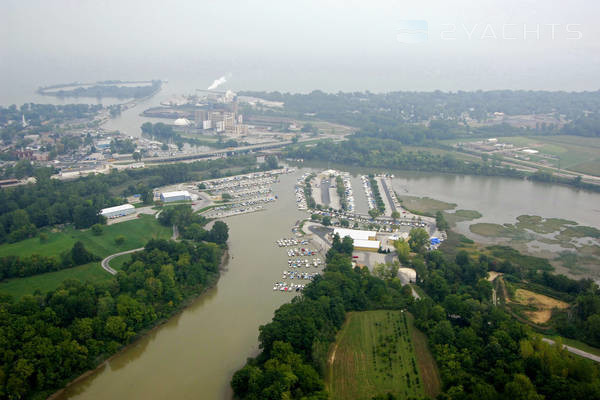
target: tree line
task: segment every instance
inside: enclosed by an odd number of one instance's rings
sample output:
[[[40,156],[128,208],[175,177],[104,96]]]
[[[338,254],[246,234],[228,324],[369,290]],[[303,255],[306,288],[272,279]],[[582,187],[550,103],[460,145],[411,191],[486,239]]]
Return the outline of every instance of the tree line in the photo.
[[[305,114],[315,114],[315,118],[330,120],[355,126],[363,126],[375,116],[379,115],[390,120],[418,123],[435,119],[448,119],[461,120],[465,115],[476,120],[483,120],[496,111],[510,115],[539,114],[563,115],[570,120],[574,119],[588,111],[598,111],[600,107],[600,91],[574,92],[505,90],[445,92],[441,91],[423,92],[392,92],[382,93],[360,92],[348,92],[326,93],[318,89],[308,94],[272,92],[242,92],[238,94],[263,98],[267,100],[284,102],[285,111],[299,118],[306,118]]]
[[[405,151],[402,144],[395,140],[358,137],[351,137],[350,139],[342,142],[322,141],[311,147],[301,145],[291,146],[287,151],[287,156],[294,158],[301,158],[308,160],[325,161],[348,165],[359,165],[370,168],[402,169],[407,170],[447,172],[481,175],[514,177],[523,178],[526,174],[511,168],[495,166],[487,163],[477,161],[469,162],[459,160],[451,154],[441,155],[426,151]]]
[[[426,252],[413,243],[411,247],[416,253],[403,262],[418,271],[418,284],[425,293],[418,301],[413,299],[408,286],[402,287],[393,274],[382,274],[386,279],[377,278],[364,269],[351,267],[349,256],[352,252],[352,241],[341,241],[336,237],[327,256],[327,266],[323,275],[307,286],[303,294],[277,309],[271,322],[259,328],[260,355],[248,360],[245,366],[234,374],[231,383],[236,398],[245,399],[283,398],[298,399],[327,399],[328,395],[324,388],[323,375],[329,345],[344,321],[346,311],[356,310],[408,308],[414,314],[416,326],[427,334],[431,349],[440,369],[443,387],[438,399],[485,400],[600,398],[600,368],[591,361],[573,356],[558,346],[546,344],[525,325],[514,319],[501,308],[491,304],[492,284],[486,280],[487,271],[497,266],[497,260],[484,257],[474,260],[463,250],[450,257],[439,251]],[[553,285],[578,290],[564,278],[550,278],[542,272],[539,277]],[[393,395],[379,395],[376,399],[394,399]]]
[[[119,85],[119,81],[112,81],[104,83],[99,82],[98,84],[89,86],[80,86],[73,89],[60,89],[63,87],[71,86],[74,84],[61,85],[39,88],[38,93],[49,96],[62,97],[93,97],[100,98],[104,97],[125,98],[142,98],[152,95],[160,90],[162,82],[159,80],[153,80],[150,85],[146,84],[135,86],[130,86]],[[58,88],[58,90],[48,90]]]
[[[18,278],[56,271],[81,265],[94,261],[100,261],[99,257],[89,252],[81,241],[77,241],[70,250],[64,252],[57,256],[46,256],[35,254],[28,256],[10,256],[0,257],[0,281],[11,278]]]
[[[205,217],[194,213],[190,205],[179,205],[172,207],[168,207],[162,210],[158,218],[159,223],[165,226],[169,226],[176,225],[181,236],[185,239],[200,241],[204,240],[216,243],[222,245],[226,244],[228,237],[228,228],[225,222],[219,221],[215,221],[211,229],[207,231],[204,227],[208,221]]]
[[[139,193],[151,203],[152,199],[151,188],[198,179],[217,178],[227,174],[240,173],[231,169],[238,168],[243,172],[256,171],[256,158],[251,156],[238,156],[215,160],[208,160],[186,163],[163,165],[156,167],[118,171],[114,170],[107,174],[92,175],[74,180],[51,179],[48,169],[35,169],[36,183],[0,189],[0,243],[8,242],[13,243],[35,236],[40,228],[71,223],[78,229],[87,228],[97,223],[104,223],[105,219],[97,213],[103,208],[123,204],[123,197]],[[123,191],[118,193],[114,190],[119,187],[124,187]]]
[[[134,254],[113,279],[96,283],[67,280],[58,288],[45,294],[37,293],[17,300],[5,295],[0,295],[0,399],[45,398],[75,377],[92,368],[130,342],[141,332],[175,313],[190,296],[198,295],[218,279],[223,245],[209,242],[150,240],[143,251]]]
[[[326,258],[327,265],[322,276],[317,278],[304,289],[302,296],[297,297],[277,310],[271,322],[259,328],[259,346],[262,352],[255,358],[249,359],[246,365],[234,374],[231,383],[236,398],[247,399],[327,399],[328,395],[324,388],[323,375],[327,360],[327,353],[329,346],[335,339],[335,335],[344,322],[346,312],[385,308],[394,309],[406,307],[412,300],[409,287],[403,288],[398,280],[384,281],[369,274],[368,270],[353,269],[351,265],[352,241],[348,236],[341,241],[336,234],[332,247],[328,252]]]
[[[484,279],[488,269],[497,270],[494,260],[480,256],[476,262],[464,251],[459,251],[453,260],[445,256],[439,251],[433,251],[412,260],[420,269],[420,285],[429,296],[411,306],[417,326],[427,333],[432,350],[440,368],[444,389],[443,399],[555,399],[596,398],[600,397],[600,370],[596,363],[570,355],[558,346],[549,345],[533,334],[530,328],[514,319],[501,308],[491,305],[492,285]],[[540,273],[529,270],[533,274]]]

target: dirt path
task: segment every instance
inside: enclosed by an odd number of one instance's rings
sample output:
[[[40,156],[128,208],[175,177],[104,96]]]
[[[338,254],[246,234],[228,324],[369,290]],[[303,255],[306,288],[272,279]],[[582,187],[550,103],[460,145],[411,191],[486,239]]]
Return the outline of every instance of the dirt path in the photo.
[[[335,360],[335,355],[337,350],[338,344],[336,343],[333,350],[331,355],[329,359],[329,364],[332,366]]]

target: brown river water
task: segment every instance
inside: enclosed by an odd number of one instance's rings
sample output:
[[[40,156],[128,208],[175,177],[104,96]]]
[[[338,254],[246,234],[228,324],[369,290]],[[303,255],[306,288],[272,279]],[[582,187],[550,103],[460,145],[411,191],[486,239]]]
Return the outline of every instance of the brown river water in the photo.
[[[102,368],[71,386],[61,395],[59,399],[227,399],[231,397],[229,382],[234,371],[243,365],[247,357],[255,355],[258,350],[258,327],[271,319],[274,310],[283,303],[291,299],[293,295],[272,291],[273,282],[280,280],[282,270],[286,268],[287,254],[273,243],[277,239],[291,236],[291,228],[304,214],[296,210],[293,187],[296,179],[303,171],[283,176],[273,189],[279,200],[267,206],[267,210],[225,219],[230,228],[230,260],[218,283],[181,313],[116,356]],[[583,224],[600,228],[600,194],[578,191],[565,187],[548,185],[510,179],[433,174],[406,174],[396,175],[393,185],[395,190],[402,194],[425,196],[458,204],[458,208],[479,210],[484,216],[480,221],[513,223],[516,216],[523,214],[568,218]],[[352,179],[358,212],[367,206],[359,179]],[[468,224],[461,224],[458,228],[468,235]]]

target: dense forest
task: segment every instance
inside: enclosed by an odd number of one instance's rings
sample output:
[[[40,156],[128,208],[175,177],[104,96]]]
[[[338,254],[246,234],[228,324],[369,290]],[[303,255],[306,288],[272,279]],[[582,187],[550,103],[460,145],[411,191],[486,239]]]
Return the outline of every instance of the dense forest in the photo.
[[[38,183],[0,189],[0,242],[14,242],[35,236],[40,228],[60,224],[73,223],[76,228],[87,228],[97,223],[104,223],[104,218],[98,214],[100,209],[124,203],[121,196],[127,196],[135,193],[146,194],[156,187],[198,179],[219,177],[233,172],[229,168],[237,168],[236,173],[256,171],[256,158],[251,156],[240,156],[214,160],[199,161],[191,163],[170,164],[157,167],[119,171],[114,170],[108,174],[93,175],[70,181],[66,181],[50,178],[50,170],[43,168],[34,171]],[[119,193],[115,193],[116,186],[125,188]],[[264,168],[268,168],[268,164],[264,164]]]
[[[151,240],[146,245],[144,250],[134,254],[113,279],[99,283],[84,283],[74,280],[67,280],[57,289],[49,293],[26,296],[19,300],[4,296],[0,296],[0,399],[44,398],[76,376],[91,368],[132,340],[146,329],[167,318],[180,308],[190,296],[196,295],[215,282],[218,277],[223,247],[212,242]]]
[[[434,119],[461,121],[467,116],[475,120],[484,121],[491,114],[499,112],[509,115],[538,114],[552,114],[564,116],[568,120],[574,120],[591,112],[597,114],[600,110],[600,91],[580,92],[522,91],[503,90],[464,92],[466,91],[450,92],[435,91],[431,92],[400,92],[378,93],[364,92],[342,93],[326,93],[318,90],[307,94],[297,94],[274,92],[240,92],[241,95],[253,96],[273,101],[285,102],[284,111],[296,118],[306,118],[306,114],[318,119],[328,120],[362,128],[370,124],[381,126],[400,123],[420,123]]]
[[[370,275],[367,271],[353,270],[349,259],[353,249],[351,238],[345,238],[342,242],[336,235],[332,247],[327,254],[327,267],[323,275],[305,288],[303,295],[280,307],[276,312],[272,322],[260,327],[259,341],[261,352],[256,358],[248,360],[246,366],[234,374],[231,384],[236,396],[243,399],[327,399],[322,379],[322,373],[326,363],[328,348],[344,321],[346,311],[385,308],[396,309],[406,307],[411,301],[410,288],[403,288],[398,281],[387,282]]]
[[[413,301],[408,286],[402,287],[396,278],[380,279],[359,268],[351,269],[350,258],[352,243],[335,238],[334,243],[327,255],[327,266],[322,277],[309,284],[303,294],[277,310],[272,322],[260,327],[259,341],[261,353],[233,375],[231,385],[238,399],[326,399],[329,395],[324,391],[323,374],[329,345],[344,321],[346,311],[377,309],[409,309],[414,315],[417,326],[428,335],[430,345],[441,372],[444,390],[438,399],[532,399],[584,399],[600,398],[600,368],[590,361],[572,356],[555,346],[542,342],[531,330],[491,303],[492,285],[484,278],[493,262],[483,257],[474,262],[465,251],[459,251],[453,259],[439,251],[418,254],[408,262],[419,272],[420,286],[428,296]]]
[[[287,152],[287,156],[294,158],[300,158],[308,160],[324,161],[348,165],[358,165],[369,168],[403,169],[408,170],[446,172],[451,172],[481,175],[495,175],[515,177],[525,177],[522,172],[509,168],[497,166],[492,159],[489,163],[481,162],[466,162],[458,159],[450,154],[440,155],[425,151],[404,151],[404,147],[400,142],[389,139],[381,139],[358,137],[352,137],[348,140],[343,142],[322,141],[311,147],[300,145],[291,146]]]
[[[525,178],[534,181],[563,184],[594,191],[600,191],[599,185],[582,182],[580,175],[573,178],[561,177],[550,172],[540,171],[528,173],[508,167],[501,166],[499,161],[493,157],[486,161],[480,160],[466,161],[458,159],[452,154],[438,154],[428,151],[405,151],[402,143],[397,140],[358,136],[353,136],[344,142],[322,141],[312,146],[300,145],[296,144],[288,147],[285,154],[291,158],[334,163],[353,166],[358,165],[369,168],[379,168],[389,170],[407,170],[440,172],[492,176],[501,176],[521,179]]]

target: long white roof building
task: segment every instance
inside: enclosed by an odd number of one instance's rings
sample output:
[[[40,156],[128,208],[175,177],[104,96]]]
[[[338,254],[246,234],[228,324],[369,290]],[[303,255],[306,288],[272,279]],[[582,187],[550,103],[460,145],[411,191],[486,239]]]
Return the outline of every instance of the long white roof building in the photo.
[[[357,230],[341,228],[334,228],[334,235],[337,234],[340,236],[340,240],[347,236],[351,237],[355,241],[359,240],[363,240],[365,241],[370,239],[376,237],[376,232],[374,231]]]
[[[100,212],[101,215],[106,216],[120,215],[124,215],[133,211],[135,208],[133,205],[129,204],[125,204],[117,206],[102,209]]]

